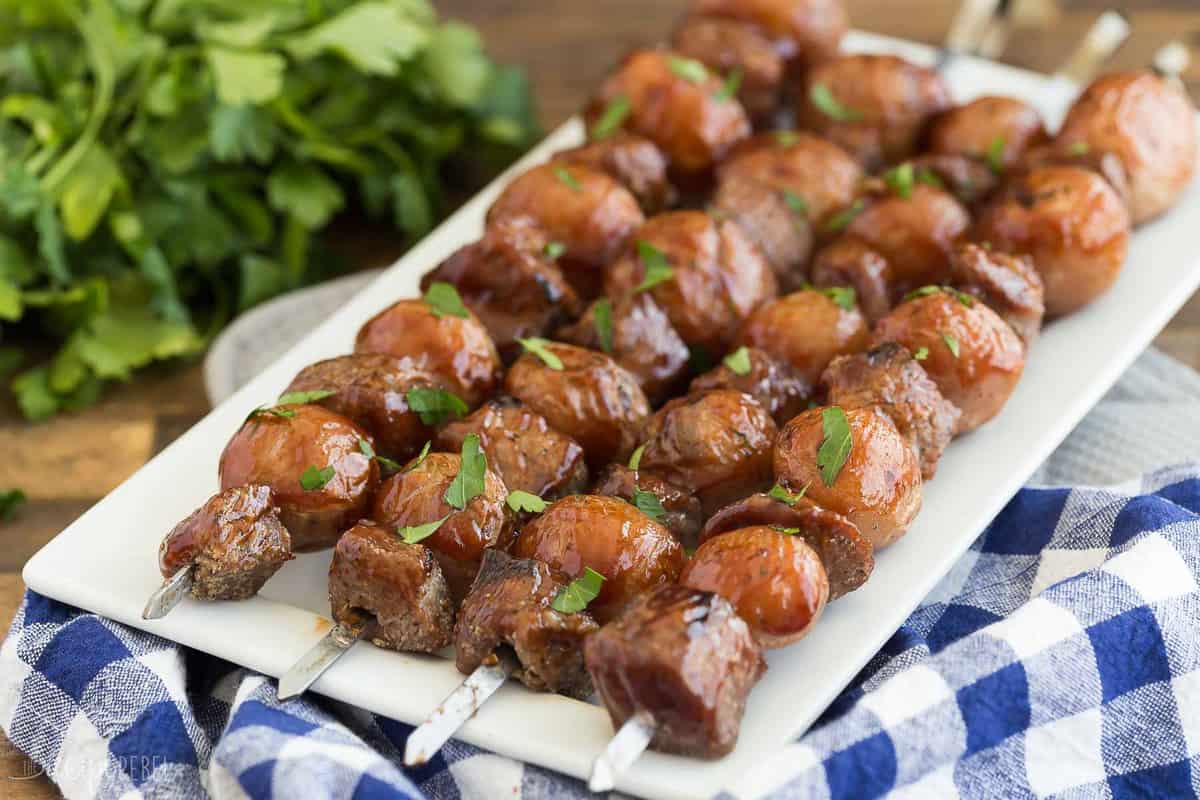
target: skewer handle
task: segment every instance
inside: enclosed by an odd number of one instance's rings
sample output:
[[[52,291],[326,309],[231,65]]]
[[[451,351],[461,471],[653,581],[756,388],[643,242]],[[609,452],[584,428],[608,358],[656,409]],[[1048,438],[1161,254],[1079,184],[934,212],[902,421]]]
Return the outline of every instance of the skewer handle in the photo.
[[[1168,80],[1180,81],[1180,76],[1189,68],[1191,57],[1188,47],[1182,42],[1178,40],[1174,40],[1165,45],[1156,52],[1153,61],[1153,69]]]
[[[494,663],[485,663],[476,668],[430,715],[427,719],[410,734],[406,742],[404,758],[405,765],[411,767],[420,766],[432,758],[507,680],[518,666],[514,658],[506,653],[498,653]]]
[[[1104,65],[1128,37],[1132,27],[1122,14],[1114,10],[1109,10],[1101,14],[1078,47],[1057,72],[1058,76],[1078,84],[1085,84],[1091,81]]]
[[[950,53],[973,53],[990,26],[1001,5],[1001,0],[964,0],[952,23],[944,42],[944,50]]]
[[[163,618],[184,599],[191,590],[193,582],[193,568],[191,564],[180,569],[151,594],[142,613],[143,620],[151,620]]]
[[[593,792],[606,792],[614,789],[618,778],[636,761],[649,746],[655,734],[657,725],[649,711],[641,710],[628,718],[594,762],[588,785],[589,790]]]
[[[364,623],[354,626],[338,623],[315,645],[307,652],[280,678],[277,693],[278,700],[283,701],[302,694],[362,636],[368,626]]]

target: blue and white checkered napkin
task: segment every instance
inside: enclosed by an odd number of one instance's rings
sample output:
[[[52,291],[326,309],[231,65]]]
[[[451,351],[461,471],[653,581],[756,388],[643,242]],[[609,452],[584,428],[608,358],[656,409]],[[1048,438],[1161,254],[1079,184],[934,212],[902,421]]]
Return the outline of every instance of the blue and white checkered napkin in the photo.
[[[722,797],[994,797],[998,796],[1173,797],[1200,793],[1200,464],[1158,470],[1113,488],[1027,488],[1020,493],[810,733],[778,753],[763,753],[762,763]],[[422,770],[405,772],[398,764],[409,727],[314,695],[279,706],[272,680],[30,593],[0,650],[0,727],[71,797],[342,798],[570,798],[588,795],[580,782],[454,742]],[[1162,356],[1149,352],[1048,463],[1043,475],[1140,468],[1137,459],[1169,459],[1180,451],[1200,454],[1200,379]],[[1119,434],[1138,427],[1144,438],[1135,449]]]

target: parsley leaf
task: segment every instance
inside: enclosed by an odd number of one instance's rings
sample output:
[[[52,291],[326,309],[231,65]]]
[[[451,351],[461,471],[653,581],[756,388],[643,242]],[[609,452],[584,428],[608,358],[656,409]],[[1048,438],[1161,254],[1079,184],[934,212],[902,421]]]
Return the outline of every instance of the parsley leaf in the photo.
[[[1069,156],[1075,157],[1079,157],[1089,154],[1091,149],[1089,143],[1081,140],[1073,142],[1067,146],[1066,151]]]
[[[288,392],[280,396],[276,405],[313,404],[336,394],[336,390],[324,389],[317,390]]]
[[[822,479],[826,486],[833,486],[852,449],[852,438],[848,420],[844,411],[840,407],[832,406],[822,410],[823,439],[817,454],[817,464],[820,470]]]
[[[798,143],[800,138],[796,131],[788,130],[777,130],[772,133],[775,143],[782,147],[790,147]]]
[[[531,353],[541,359],[546,366],[557,371],[565,369],[560,357],[549,348],[550,341],[540,337],[530,337],[528,338],[517,338],[517,342],[522,346],[525,351]]]
[[[463,318],[469,318],[470,314],[462,301],[457,289],[450,283],[437,281],[430,284],[422,299],[425,304],[429,306],[435,317],[452,316]]]
[[[406,544],[417,544],[432,535],[445,523],[449,516],[449,513],[441,518],[432,522],[414,526],[402,526],[397,529],[397,533],[403,540]]]
[[[583,573],[578,577],[574,579],[557,593],[551,604],[552,608],[560,613],[569,614],[578,613],[584,610],[599,594],[603,584],[606,580],[604,576],[589,567],[585,567]]]
[[[544,249],[545,256],[552,261],[556,261],[568,250],[564,243],[556,241],[552,241],[547,243]]]
[[[450,418],[462,418],[469,410],[469,406],[458,396],[446,390],[435,388],[411,388],[406,393],[406,400],[410,409],[417,413],[422,423],[429,426],[440,425]]]
[[[886,171],[883,175],[883,179],[892,191],[898,196],[904,199],[911,199],[915,177],[915,171],[912,162],[906,162]]]
[[[645,269],[642,281],[635,287],[634,292],[638,293],[646,291],[673,278],[675,274],[664,253],[652,244],[643,240],[638,240],[636,244],[637,251]]]
[[[749,374],[752,366],[748,347],[743,346],[728,355],[723,360],[723,364],[737,375],[744,376]]]
[[[601,298],[594,303],[593,310],[593,324],[602,350],[611,355],[613,351],[613,341],[612,302],[607,298]]]
[[[843,106],[834,96],[829,88],[823,84],[815,83],[810,87],[809,98],[815,107],[827,116],[836,121],[843,122],[857,122],[863,120],[863,114],[856,110]]]
[[[865,209],[865,203],[861,198],[854,201],[851,205],[836,214],[828,220],[825,226],[826,232],[830,234],[838,234],[846,230],[850,225]]]
[[[461,450],[459,471],[442,497],[451,507],[461,510],[473,499],[484,492],[487,469],[486,456],[481,448],[480,437],[476,434],[468,434],[464,439]]]
[[[781,485],[777,483],[767,492],[768,496],[784,503],[790,506],[794,506],[804,497],[809,487],[808,483],[797,493],[791,493]]]
[[[644,442],[633,451],[628,462],[628,468],[635,471],[639,469],[642,456],[646,447]]]
[[[578,181],[569,171],[565,166],[555,166],[553,171],[557,179],[576,193],[582,192],[582,186]]]
[[[991,142],[986,153],[986,160],[990,169],[997,175],[1001,174],[1004,170],[1004,162],[1007,143],[1005,137],[997,135]]]
[[[509,493],[506,500],[507,506],[516,512],[542,513],[549,504],[543,498],[529,492],[521,490],[516,490]]]
[[[319,469],[315,466],[309,465],[300,478],[299,483],[304,491],[314,491],[322,489],[334,476],[334,467],[329,465]]]
[[[833,301],[837,306],[846,311],[853,311],[855,307],[857,298],[856,291],[853,287],[828,287],[814,290],[824,295]]]
[[[927,359],[930,352],[928,347],[922,346],[917,349],[913,354],[914,360],[923,361]]]
[[[785,203],[794,215],[803,218],[807,218],[808,212],[808,206],[804,197],[789,189],[782,189],[781,194]]]
[[[915,180],[920,183],[939,189],[944,189],[945,185],[941,178],[934,171],[927,167],[921,167],[916,170],[915,176]]]
[[[738,94],[745,74],[741,68],[734,68],[729,74],[718,91],[714,95],[715,99],[722,102],[732,99]]]
[[[631,110],[631,104],[628,97],[622,95],[614,98],[607,106],[592,128],[591,135],[594,140],[602,140],[609,137],[622,127]]]
[[[406,467],[410,470],[417,468],[426,458],[430,452],[432,443],[431,441],[427,441],[423,446],[417,457]]]
[[[668,55],[667,59],[668,67],[674,75],[688,82],[698,84],[704,82],[708,77],[707,67],[697,60],[676,55]]]
[[[27,499],[25,493],[19,489],[0,490],[0,520],[9,520],[15,515],[18,508],[25,503]]]
[[[661,521],[666,513],[658,496],[651,492],[636,487],[633,494],[633,505],[640,511],[647,516],[656,521]]]
[[[799,534],[801,529],[798,527],[789,527],[778,525],[771,525],[770,528],[775,531],[785,535],[795,535]]]
[[[940,336],[949,350],[956,359],[960,357],[960,344],[958,339],[954,336],[948,333],[943,332]]]

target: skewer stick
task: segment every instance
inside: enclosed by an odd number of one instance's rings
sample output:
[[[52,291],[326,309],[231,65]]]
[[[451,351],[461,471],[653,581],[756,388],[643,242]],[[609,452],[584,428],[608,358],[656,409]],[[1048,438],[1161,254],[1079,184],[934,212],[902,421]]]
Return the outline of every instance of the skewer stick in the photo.
[[[1078,84],[1087,84],[1124,42],[1131,32],[1131,26],[1122,14],[1114,10],[1109,10],[1100,15],[1078,47],[1057,72],[1057,76]]]
[[[1175,40],[1160,48],[1156,53],[1153,60],[1152,67],[1159,75],[1168,80],[1179,82],[1181,74],[1189,68],[1191,58],[1189,48],[1179,40]]]
[[[518,664],[510,654],[501,651],[493,655],[491,662],[486,661],[477,668],[432,712],[428,718],[409,735],[405,746],[404,761],[406,766],[413,767],[422,765],[432,758],[507,680],[517,668]]]
[[[280,678],[277,691],[277,698],[282,701],[301,695],[331,666],[361,638],[367,629],[367,619],[353,625],[339,623],[333,626],[323,638],[307,652]]]
[[[952,55],[974,52],[992,24],[993,17],[998,13],[1003,0],[964,0],[952,22],[943,47],[939,67]]]
[[[142,613],[142,619],[147,620],[153,620],[163,618],[183,600],[190,592],[193,582],[193,566],[189,565],[180,569],[151,594]]]
[[[605,749],[594,761],[588,784],[589,790],[593,792],[606,792],[615,789],[617,779],[636,761],[649,746],[656,732],[657,724],[649,711],[639,710],[624,723],[608,744]]]

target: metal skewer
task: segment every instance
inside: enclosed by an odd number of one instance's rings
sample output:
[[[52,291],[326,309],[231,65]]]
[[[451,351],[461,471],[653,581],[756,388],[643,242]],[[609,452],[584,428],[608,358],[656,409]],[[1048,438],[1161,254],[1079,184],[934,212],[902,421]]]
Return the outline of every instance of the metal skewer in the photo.
[[[603,752],[595,759],[588,784],[589,790],[593,792],[606,792],[615,789],[616,781],[642,754],[649,746],[656,732],[657,724],[649,711],[640,710],[628,719],[610,741]]]
[[[301,695],[331,666],[361,638],[367,629],[369,620],[365,619],[354,625],[339,623],[334,625],[328,633],[296,662],[279,680],[277,698],[282,701]]]
[[[190,592],[193,582],[193,566],[189,565],[180,569],[151,594],[142,613],[142,619],[151,620],[163,618],[183,600]]]
[[[477,668],[432,712],[428,718],[409,735],[405,746],[404,761],[406,766],[413,767],[425,764],[482,706],[508,679],[518,667],[518,663],[512,655],[502,650],[494,654],[491,662],[486,661]]]

